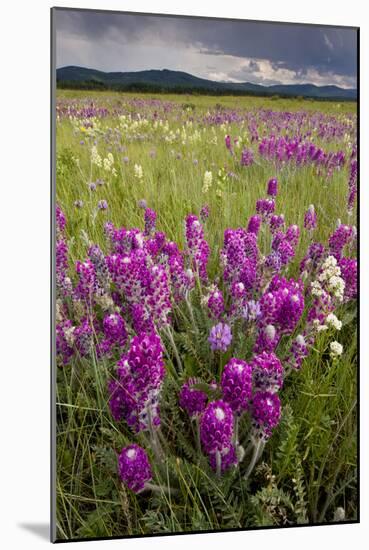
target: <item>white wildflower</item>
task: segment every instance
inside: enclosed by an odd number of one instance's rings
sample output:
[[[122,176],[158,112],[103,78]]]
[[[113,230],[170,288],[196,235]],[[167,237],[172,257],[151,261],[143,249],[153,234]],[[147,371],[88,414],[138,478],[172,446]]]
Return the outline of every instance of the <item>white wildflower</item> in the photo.
[[[99,167],[102,167],[102,159],[100,155],[98,153],[96,145],[91,148],[91,163]]]
[[[134,167],[134,175],[138,180],[142,180],[143,178],[143,170],[141,165],[135,164]]]
[[[331,356],[334,358],[339,356],[342,355],[343,349],[343,347],[339,342],[335,341],[334,341],[330,343]]]
[[[204,175],[203,186],[202,191],[203,193],[207,193],[211,187],[212,185],[213,178],[212,173],[211,171],[206,171]]]
[[[322,296],[324,292],[322,287],[318,281],[313,281],[311,284],[311,291],[312,295],[318,297]]]
[[[327,316],[326,320],[326,324],[327,322],[328,326],[337,330],[341,330],[342,326],[342,322],[337,318],[335,314],[331,313]]]

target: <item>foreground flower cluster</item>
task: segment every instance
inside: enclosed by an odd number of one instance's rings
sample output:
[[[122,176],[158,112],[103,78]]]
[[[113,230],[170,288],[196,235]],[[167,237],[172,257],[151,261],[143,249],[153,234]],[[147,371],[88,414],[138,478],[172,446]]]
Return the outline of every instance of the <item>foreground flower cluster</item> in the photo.
[[[334,313],[341,304],[356,298],[356,228],[339,222],[326,244],[316,242],[313,237],[319,221],[313,204],[307,209],[303,228],[293,225],[286,226],[283,214],[277,212],[279,182],[274,177],[266,184],[266,194],[257,201],[254,214],[241,228],[226,228],[218,262],[217,278],[210,277],[209,262],[211,251],[206,238],[206,221],[211,213],[205,205],[199,215],[189,214],[184,221],[185,246],[183,250],[156,228],[157,214],[141,200],[144,228],[116,228],[110,221],[105,224],[106,245],[103,249],[90,242],[85,261],[77,261],[73,271],[68,257],[67,222],[61,208],[56,211],[57,233],[56,258],[57,315],[56,340],[58,366],[63,367],[85,357],[86,363],[94,356],[98,364],[108,361],[114,368],[107,382],[107,397],[112,417],[116,423],[124,423],[130,430],[132,441],[119,455],[119,476],[135,492],[154,488],[152,461],[159,464],[165,459],[160,437],[161,423],[160,402],[167,376],[173,377],[178,388],[178,406],[194,428],[194,444],[219,476],[231,468],[242,468],[251,449],[245,476],[249,476],[265,445],[282,417],[281,392],[285,379],[291,371],[300,369],[320,332],[330,331],[329,351],[334,360],[344,351],[334,335],[343,325]],[[206,345],[208,350],[208,378],[187,372],[177,335],[184,330],[191,330]],[[290,269],[299,245],[300,231],[308,232],[310,243],[301,263],[299,278],[290,277]],[[134,440],[142,431],[148,434],[150,445],[146,450]],[[356,189],[355,167],[351,169],[350,189]]]

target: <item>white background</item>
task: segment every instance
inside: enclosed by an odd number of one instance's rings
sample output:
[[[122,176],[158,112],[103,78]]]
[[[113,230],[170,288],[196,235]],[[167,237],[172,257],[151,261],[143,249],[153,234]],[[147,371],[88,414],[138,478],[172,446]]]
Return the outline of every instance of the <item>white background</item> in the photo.
[[[0,544],[4,549],[21,548],[33,549],[47,545],[49,513],[49,180],[49,9],[53,4],[46,0],[31,1],[5,0],[1,6],[0,155],[0,266],[0,322],[1,326],[0,383],[1,392],[0,471]],[[368,170],[369,24],[364,1],[280,0],[216,2],[205,0],[148,1],[69,0],[64,3],[70,7],[84,7],[180,14],[361,26],[361,273],[361,320],[363,345],[361,351],[361,525],[356,525],[175,537],[93,542],[90,546],[97,549],[124,547],[133,550],[194,547],[211,544],[215,548],[227,545],[277,549],[323,547],[328,545],[336,549],[367,546],[369,537],[368,410],[368,354],[365,343],[368,327],[368,213],[369,177]],[[87,543],[74,543],[76,548]]]

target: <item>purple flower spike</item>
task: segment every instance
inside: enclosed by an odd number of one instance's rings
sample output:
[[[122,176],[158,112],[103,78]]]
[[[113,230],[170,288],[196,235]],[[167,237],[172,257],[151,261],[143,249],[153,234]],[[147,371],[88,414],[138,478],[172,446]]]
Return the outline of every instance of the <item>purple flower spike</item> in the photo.
[[[147,207],[147,203],[145,199],[140,199],[138,202],[138,207],[142,209],[146,209]]]
[[[144,449],[135,444],[131,444],[122,449],[118,459],[119,467],[119,474],[121,479],[128,487],[130,489],[136,493],[138,493],[144,489],[146,482],[149,482],[152,478],[152,472],[150,463],[147,454]]]
[[[261,322],[260,324],[258,335],[256,341],[255,340],[254,352],[261,353],[265,351],[269,353],[274,352],[279,342],[280,337],[277,332],[275,326],[271,324],[264,326]]]
[[[304,219],[304,225],[305,229],[307,229],[311,231],[317,228],[317,216],[315,210],[314,205],[311,204],[305,214]]]
[[[208,340],[213,351],[217,350],[226,351],[232,340],[232,336],[230,326],[224,323],[219,323],[212,328]]]
[[[285,222],[283,213],[282,215],[272,215],[269,221],[269,224],[271,232],[274,233],[283,227]]]
[[[200,219],[203,224],[205,223],[209,216],[210,212],[209,206],[205,204],[205,205],[202,206],[200,212]]]
[[[240,414],[244,411],[248,409],[249,404],[252,394],[252,366],[240,359],[232,358],[225,366],[223,372],[221,382],[224,400],[229,403],[233,411]]]
[[[254,357],[251,363],[255,387],[259,390],[273,392],[277,391],[283,386],[283,377],[284,373],[282,365],[277,356],[273,353],[268,353],[264,352]]]
[[[245,148],[246,149],[243,149],[241,157],[241,166],[249,166],[253,164],[254,160],[253,150]]]
[[[111,349],[115,346],[123,347],[127,341],[127,333],[124,321],[122,317],[117,313],[113,313],[105,316],[103,322],[103,326],[105,338],[101,343],[101,351],[106,353],[110,353]]]
[[[226,135],[225,138],[225,144],[227,149],[231,151],[232,150],[232,146],[231,137],[230,135]]]
[[[156,224],[157,214],[155,211],[149,208],[147,208],[146,207],[144,216],[145,226],[145,235],[148,236],[154,233]]]
[[[252,424],[257,436],[265,440],[269,438],[272,434],[272,430],[277,426],[280,420],[281,412],[281,405],[279,397],[276,393],[266,392],[256,392],[254,396],[252,406]]]
[[[355,299],[357,296],[357,260],[354,258],[349,258],[343,257],[339,260],[338,264],[341,270],[341,276],[345,282],[345,287],[344,294],[345,298],[350,299]]]
[[[257,215],[253,215],[255,216],[251,216],[248,222],[247,231],[256,235],[258,235],[260,229],[261,221],[261,217]]]
[[[204,410],[206,406],[208,398],[206,393],[193,387],[199,381],[194,378],[189,378],[183,385],[180,392],[179,399],[179,403],[182,408],[186,411],[191,418],[193,418],[201,414]]]
[[[297,370],[301,368],[302,362],[304,358],[308,356],[308,348],[307,343],[303,335],[299,334],[294,340],[291,346],[289,356],[286,360],[287,364],[292,368]]]
[[[118,364],[117,380],[111,380],[108,385],[110,396],[109,404],[114,419],[118,421],[124,418],[129,426],[137,431],[148,430],[151,424],[156,427],[160,424],[159,407],[159,400],[161,388],[165,373],[163,358],[163,350],[160,338],[154,333],[148,334],[142,333],[131,340],[128,353],[123,354]]]
[[[197,269],[201,280],[206,281],[207,279],[207,264],[210,251],[209,246],[204,237],[204,231],[201,223],[195,215],[187,215],[185,222],[185,234],[188,252],[192,260],[195,270]]]
[[[335,231],[331,235],[329,238],[329,247],[331,254],[335,256],[337,260],[343,255],[343,251],[346,245],[350,244],[354,240],[356,236],[355,232],[352,226],[341,224],[339,224]]]
[[[222,294],[220,290],[216,288],[215,290],[210,293],[207,303],[210,313],[210,314],[215,320],[219,320],[224,312],[224,299]]]
[[[277,178],[273,178],[268,181],[267,194],[272,197],[273,197],[277,196],[278,190],[278,183]]]
[[[107,210],[108,206],[108,204],[106,200],[100,200],[97,205],[99,210]]]
[[[273,199],[258,199],[256,203],[256,211],[262,218],[265,221],[274,213],[275,209],[275,203]]]
[[[222,400],[218,400],[208,404],[201,418],[200,429],[201,442],[206,453],[211,454],[217,451],[223,452],[231,447],[231,441],[233,433],[233,412],[229,404]]]
[[[59,235],[63,233],[64,233],[65,228],[66,224],[66,220],[65,216],[63,212],[59,206],[56,206],[56,226],[57,232]]]

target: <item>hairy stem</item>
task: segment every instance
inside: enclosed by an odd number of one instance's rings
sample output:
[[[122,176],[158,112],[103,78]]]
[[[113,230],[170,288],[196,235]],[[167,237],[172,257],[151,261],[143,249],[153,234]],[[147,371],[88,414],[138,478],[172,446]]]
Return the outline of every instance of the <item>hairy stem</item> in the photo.
[[[174,494],[172,495],[178,494],[178,490],[170,487],[156,485],[149,482],[146,482],[143,490],[150,490],[154,492],[159,493],[163,492],[169,494]]]
[[[199,417],[198,414],[195,418],[196,441],[197,449],[199,453],[200,455],[202,451],[201,449],[201,445],[200,428],[200,424]]]
[[[265,445],[265,443],[259,438],[255,446],[255,443],[252,457],[245,475],[245,480],[247,480],[251,474],[257,462],[261,456]]]
[[[221,467],[222,459],[221,454],[219,450],[216,450],[216,474],[219,479],[221,476]]]
[[[170,342],[175,355],[180,372],[183,372],[183,368],[179,353],[173,337],[173,335],[169,326],[164,329],[166,335],[167,335]]]

